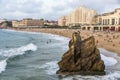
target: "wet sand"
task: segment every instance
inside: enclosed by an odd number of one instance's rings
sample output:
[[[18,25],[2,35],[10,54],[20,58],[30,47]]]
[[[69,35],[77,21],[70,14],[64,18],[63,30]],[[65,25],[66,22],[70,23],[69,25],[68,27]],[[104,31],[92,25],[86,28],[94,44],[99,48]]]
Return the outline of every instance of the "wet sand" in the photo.
[[[101,32],[97,31],[95,32],[89,31],[81,31],[81,35],[82,39],[84,39],[92,35],[95,37],[96,46],[99,48],[104,48],[108,50],[119,54],[117,55],[120,55],[120,32],[111,32],[99,31]],[[67,37],[71,38],[72,37],[72,33],[75,31],[77,31],[80,29],[57,29],[43,28],[39,29],[41,28],[37,29],[19,29],[19,31],[25,31],[34,32],[38,32],[49,33],[58,35]]]

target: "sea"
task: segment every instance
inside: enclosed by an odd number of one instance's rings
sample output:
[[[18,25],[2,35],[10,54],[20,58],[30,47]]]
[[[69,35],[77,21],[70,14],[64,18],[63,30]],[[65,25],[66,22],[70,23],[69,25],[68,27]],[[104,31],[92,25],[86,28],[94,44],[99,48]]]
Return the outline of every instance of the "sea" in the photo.
[[[57,75],[56,72],[59,68],[57,63],[61,60],[62,55],[68,50],[68,43],[70,39],[62,36],[55,35],[44,33],[28,32],[22,31],[18,31],[5,29],[1,29],[0,32],[0,80],[120,80],[120,58],[116,53],[108,51],[102,48],[99,48],[101,57],[104,62],[106,67],[105,70],[106,71],[106,75],[99,76],[99,75],[90,76],[74,75],[64,76],[66,75],[61,76]]]

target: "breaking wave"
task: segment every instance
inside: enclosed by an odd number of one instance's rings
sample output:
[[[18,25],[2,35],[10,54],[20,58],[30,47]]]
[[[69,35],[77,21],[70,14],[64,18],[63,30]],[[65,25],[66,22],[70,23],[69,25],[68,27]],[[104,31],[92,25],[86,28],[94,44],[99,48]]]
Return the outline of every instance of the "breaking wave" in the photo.
[[[62,79],[60,80],[116,80],[120,79],[120,75],[119,77],[120,73],[120,71],[114,71],[112,72],[108,72],[106,75],[102,76],[97,76],[99,75],[93,76],[83,76],[79,75],[69,76],[62,76]],[[39,67],[40,69],[44,69],[44,70],[48,75],[52,75],[56,74],[56,72],[59,68],[57,62],[59,61],[50,61],[52,62],[48,62]],[[105,55],[103,55],[106,51],[105,49],[103,50],[104,49],[100,49],[100,52],[103,54],[100,54],[103,61],[104,61],[106,67],[107,66],[113,66],[117,64],[118,63],[117,59],[113,57],[109,57]],[[109,54],[109,51],[108,52],[107,50],[107,54]]]
[[[77,75],[68,77],[68,76],[63,77],[62,80],[119,80],[120,78],[119,74],[120,76],[120,72],[114,72],[107,75],[103,76],[96,76],[98,75],[94,76],[85,76]]]
[[[118,62],[115,58],[111,57],[104,56],[103,54],[100,54],[103,61],[104,61],[105,65],[106,66],[110,66],[114,65]]]
[[[1,74],[4,70],[5,72],[5,69],[7,65],[7,61],[5,60],[1,60],[0,63],[0,72]]]
[[[102,76],[95,75],[97,76],[84,76],[78,75],[68,76],[64,76],[64,74],[61,78],[61,80],[116,80],[120,79],[120,75],[119,77],[120,73],[120,71],[113,71],[115,72],[110,72],[106,75]],[[52,75],[56,74],[57,69],[58,71],[58,66],[57,61],[50,61],[52,62],[48,62],[42,65],[43,66],[36,67],[40,69],[44,69],[44,70],[48,75]]]
[[[48,62],[38,68],[43,69],[45,69],[45,72],[50,75],[51,75],[55,74],[58,69],[58,67],[57,62],[59,61],[50,61],[52,62]]]
[[[5,71],[7,64],[7,60],[11,57],[18,56],[16,55],[21,55],[25,54],[25,51],[31,51],[29,50],[34,51],[38,50],[37,49],[37,46],[31,43],[30,44],[17,48],[15,48],[7,50],[0,50],[0,55],[4,57],[6,57],[6,59],[0,61],[0,72],[1,74],[4,70]]]
[[[7,64],[7,60],[11,57],[18,56],[16,55],[21,55],[25,54],[25,51],[29,51],[29,50],[33,51],[37,50],[37,46],[31,43],[30,44],[17,48],[15,48],[7,50],[0,50],[0,55],[6,57],[6,59],[0,61],[0,73],[4,71],[5,71]],[[111,71],[107,74],[103,76],[97,76],[99,75],[93,76],[83,76],[79,75],[69,76],[64,76],[60,79],[63,80],[116,80],[120,79],[120,70],[119,72],[120,68],[117,70],[116,71],[116,67],[114,71]],[[116,66],[116,63],[117,65],[120,61],[120,58],[118,61],[118,56],[113,53],[109,52],[108,51],[103,49],[99,49],[101,54],[101,57],[105,64],[105,66]],[[51,75],[55,75],[55,74],[58,69],[58,65],[57,62],[59,61],[50,61],[52,62],[47,62],[44,64],[40,66],[38,65],[39,66],[34,65],[30,65],[30,67],[32,67],[40,69],[45,71],[47,73],[45,74]],[[56,40],[65,41],[65,43],[69,41],[68,40],[60,39],[60,36],[56,37],[58,36],[53,36]],[[24,32],[26,33],[39,34],[39,33],[33,32]],[[12,30],[10,30],[14,32],[16,31]],[[40,34],[44,34],[46,33],[40,33]],[[47,34],[49,36],[52,34]],[[8,31],[10,31],[9,29]],[[18,32],[17,30],[16,32]],[[21,32],[20,30],[19,32]],[[110,55],[112,56],[109,56]]]
[[[0,55],[7,57],[13,57],[11,56],[21,55],[25,54],[25,51],[30,51],[28,50],[35,51],[37,50],[37,46],[31,43],[30,44],[17,48],[15,48],[7,50],[0,50]]]

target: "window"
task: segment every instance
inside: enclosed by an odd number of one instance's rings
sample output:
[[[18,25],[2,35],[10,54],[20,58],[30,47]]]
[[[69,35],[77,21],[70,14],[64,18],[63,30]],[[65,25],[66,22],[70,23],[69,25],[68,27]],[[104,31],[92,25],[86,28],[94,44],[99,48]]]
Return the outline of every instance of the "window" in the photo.
[[[108,24],[109,26],[109,21],[110,21],[108,18]]]
[[[105,19],[105,25],[107,25],[107,19]]]
[[[104,24],[104,18],[103,20],[103,26]]]
[[[119,26],[120,24],[120,17],[119,19]]]
[[[115,19],[112,19],[112,25],[115,25]]]

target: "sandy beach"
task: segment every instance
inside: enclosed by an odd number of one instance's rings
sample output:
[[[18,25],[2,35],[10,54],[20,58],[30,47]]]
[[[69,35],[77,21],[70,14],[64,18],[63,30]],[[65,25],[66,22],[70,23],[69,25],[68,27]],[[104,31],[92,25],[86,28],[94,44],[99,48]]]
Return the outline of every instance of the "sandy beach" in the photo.
[[[110,51],[118,53],[119,56],[120,54],[120,48],[119,50],[120,46],[120,33],[118,32],[111,32],[99,31],[101,32],[97,31],[95,32],[87,31],[81,31],[81,35],[82,39],[84,39],[88,37],[93,35],[95,38],[96,46],[99,48],[104,48]],[[78,31],[80,29],[53,29],[47,28],[44,28],[40,29],[19,29],[19,31],[25,31],[34,32],[38,32],[49,33],[58,35],[67,37],[71,38],[72,34],[74,31]]]

